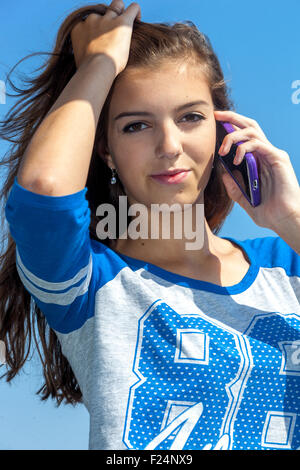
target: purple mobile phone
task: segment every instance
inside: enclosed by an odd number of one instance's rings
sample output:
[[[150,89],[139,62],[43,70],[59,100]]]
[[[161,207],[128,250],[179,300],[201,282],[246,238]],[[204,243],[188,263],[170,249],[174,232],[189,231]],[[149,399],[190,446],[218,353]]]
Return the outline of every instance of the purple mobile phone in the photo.
[[[257,164],[255,158],[252,153],[246,153],[242,161],[239,165],[235,165],[233,162],[236,152],[237,146],[242,144],[244,142],[239,142],[232,145],[228,154],[224,156],[218,155],[219,159],[226,170],[237,184],[244,195],[252,206],[256,207],[261,203],[261,199]],[[236,131],[230,123],[219,121],[227,132],[228,133]],[[222,142],[226,134],[222,137]]]

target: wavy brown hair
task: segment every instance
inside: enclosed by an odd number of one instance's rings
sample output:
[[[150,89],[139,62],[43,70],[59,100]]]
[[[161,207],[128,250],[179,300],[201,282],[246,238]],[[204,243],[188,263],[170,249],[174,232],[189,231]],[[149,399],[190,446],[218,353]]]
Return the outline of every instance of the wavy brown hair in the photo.
[[[0,138],[12,143],[0,163],[8,168],[0,194],[2,209],[1,213],[3,229],[6,223],[4,208],[25,151],[36,130],[76,71],[70,33],[75,24],[87,14],[94,13],[104,14],[109,6],[101,4],[90,4],[74,11],[64,20],[58,31],[53,52],[39,52],[25,57],[12,68],[6,79],[17,94],[7,96],[20,97],[0,123]],[[55,399],[58,407],[62,402],[74,404],[82,402],[82,394],[75,376],[66,358],[62,353],[60,344],[54,330],[50,328],[43,314],[22,284],[16,268],[16,245],[9,231],[3,230],[0,266],[0,340],[4,341],[6,349],[6,363],[7,371],[1,378],[6,377],[7,382],[11,381],[19,372],[28,358],[33,337],[42,365],[45,382],[35,394],[41,394],[41,400],[45,400],[50,396]],[[218,59],[207,36],[199,31],[191,21],[176,23],[146,23],[135,19],[133,28],[130,52],[127,66],[157,68],[162,61],[192,60],[206,75],[215,109],[219,110],[234,109]],[[110,170],[97,150],[97,143],[101,143],[103,149],[107,149],[107,124],[108,112],[113,91],[119,78],[118,74],[113,83],[103,107],[99,118],[86,186],[87,190],[86,196],[91,210],[90,237],[98,241],[95,228],[100,219],[96,215],[96,207],[105,202],[113,203],[118,211],[117,201],[119,195],[126,195],[120,179],[113,187],[109,184],[111,176]],[[204,193],[205,217],[213,233],[217,234],[234,204],[227,194],[221,176],[222,170],[215,153],[214,167]],[[42,71],[35,77],[28,77],[22,80],[27,85],[21,90],[10,79],[10,75],[20,62],[37,54],[46,54],[50,56],[37,71]],[[217,122],[216,150],[221,143],[221,129]],[[99,175],[103,177],[99,185]],[[108,244],[108,239],[101,242]]]

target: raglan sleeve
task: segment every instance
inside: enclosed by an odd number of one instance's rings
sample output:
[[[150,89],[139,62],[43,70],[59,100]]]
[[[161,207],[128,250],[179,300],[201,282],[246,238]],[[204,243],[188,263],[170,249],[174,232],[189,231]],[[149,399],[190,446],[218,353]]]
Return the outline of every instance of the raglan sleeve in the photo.
[[[86,197],[87,188],[73,194],[62,196],[47,196],[32,192],[19,185],[16,177],[9,193],[5,208],[5,216],[9,226],[9,231],[16,244],[16,266],[18,274],[24,286],[45,316],[50,327],[59,332],[66,333],[80,328],[92,313],[98,274],[94,261],[94,254],[91,248],[91,240],[89,235],[90,215],[90,209]]]

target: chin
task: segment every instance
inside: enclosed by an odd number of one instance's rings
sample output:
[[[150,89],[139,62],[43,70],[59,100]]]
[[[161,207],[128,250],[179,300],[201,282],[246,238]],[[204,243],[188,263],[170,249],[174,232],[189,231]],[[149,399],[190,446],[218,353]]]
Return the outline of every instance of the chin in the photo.
[[[177,193],[177,194],[164,197],[161,194],[157,197],[155,197],[155,201],[153,200],[152,199],[152,204],[166,204],[170,206],[174,204],[179,204],[183,209],[185,204],[189,204],[189,205],[193,204],[199,200],[199,195],[198,193],[193,195],[192,194],[188,194],[183,191],[179,193]]]

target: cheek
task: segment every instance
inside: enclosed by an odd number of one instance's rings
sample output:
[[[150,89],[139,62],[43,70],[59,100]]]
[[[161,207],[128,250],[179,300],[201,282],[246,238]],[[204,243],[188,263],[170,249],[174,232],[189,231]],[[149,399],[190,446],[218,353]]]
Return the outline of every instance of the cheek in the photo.
[[[205,129],[203,128],[199,134],[194,138],[188,142],[188,146],[186,148],[186,153],[191,156],[199,163],[203,163],[208,160],[215,151],[216,141],[216,135],[214,129]]]
[[[212,149],[214,151],[216,143],[216,135],[215,131],[211,131],[204,136],[203,140],[203,144],[205,149],[207,153],[211,153]]]
[[[138,185],[142,180],[142,176],[146,175],[147,173],[145,166],[143,163],[142,159],[135,156],[122,154],[122,158],[117,159],[116,165],[118,169],[119,174],[124,186],[129,187],[133,185]]]

